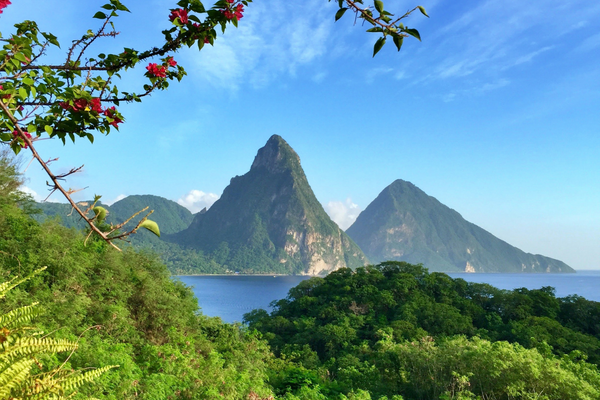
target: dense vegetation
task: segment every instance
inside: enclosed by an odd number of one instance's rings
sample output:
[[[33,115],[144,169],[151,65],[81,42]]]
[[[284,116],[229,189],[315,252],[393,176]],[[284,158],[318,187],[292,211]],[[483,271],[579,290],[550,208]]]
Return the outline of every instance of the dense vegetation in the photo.
[[[245,315],[250,327],[224,324],[218,319],[202,316],[190,289],[170,277],[166,268],[155,256],[127,249],[121,253],[92,238],[85,246],[82,233],[51,220],[41,224],[31,218],[32,202],[18,191],[19,183],[15,167],[0,157],[0,282],[28,274],[42,265],[48,269],[12,291],[0,304],[0,314],[38,300],[48,312],[36,319],[38,327],[58,339],[79,340],[79,348],[68,360],[65,368],[78,370],[119,364],[82,389],[76,398],[92,395],[101,399],[269,399],[389,399],[564,399],[600,399],[600,304],[575,296],[556,298],[552,289],[502,291],[485,284],[470,283],[403,262],[389,262],[363,268],[338,270],[323,278],[311,278],[292,289],[286,299],[276,302],[272,314],[259,309]],[[51,370],[62,364],[67,354],[39,357],[44,369]]]
[[[513,291],[500,290],[486,284],[471,283],[439,273],[429,273],[423,267],[402,262],[386,262],[353,271],[346,269],[336,271],[323,278],[312,278],[291,289],[287,298],[277,302],[271,316],[263,310],[256,310],[244,316],[249,325],[263,333],[278,357],[295,363],[272,373],[271,381],[279,394],[288,393],[297,394],[312,387],[314,398],[333,397],[339,393],[362,392],[374,398],[401,395],[408,399],[474,398],[478,395],[485,399],[542,398],[555,399],[600,398],[600,381],[597,366],[600,361],[600,304],[575,296],[556,298],[552,288],[547,287],[537,290],[518,289]]]
[[[48,312],[36,319],[39,328],[59,339],[76,340],[82,335],[78,349],[69,360],[66,368],[82,369],[110,365],[121,366],[106,373],[80,393],[103,399],[120,399],[217,398],[246,399],[252,392],[264,397],[271,393],[266,381],[265,371],[271,356],[266,344],[249,331],[198,314],[198,304],[189,288],[171,278],[167,268],[153,256],[129,250],[119,253],[101,241],[90,239],[85,246],[83,233],[49,221],[40,225],[27,214],[31,204],[17,189],[19,184],[15,169],[6,159],[0,158],[0,283],[18,275],[23,276],[42,266],[48,266],[44,272],[16,288],[0,304],[0,313],[38,300]],[[45,368],[52,369],[64,361],[65,356],[41,359]]]

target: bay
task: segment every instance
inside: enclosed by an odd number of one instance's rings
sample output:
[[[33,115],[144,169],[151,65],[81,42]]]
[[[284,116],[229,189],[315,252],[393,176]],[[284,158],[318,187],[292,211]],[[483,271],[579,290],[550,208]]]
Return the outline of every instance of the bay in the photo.
[[[183,283],[192,287],[204,315],[219,316],[223,321],[231,323],[242,321],[244,314],[259,308],[271,311],[269,305],[272,301],[285,298],[290,289],[309,277],[305,276],[262,276],[232,275],[222,276],[209,275],[205,276],[177,276]],[[454,278],[461,278],[470,282],[487,283],[498,288],[510,290],[523,287],[530,289],[538,289],[545,286],[555,287],[557,297],[564,297],[568,295],[576,294],[590,300],[600,301],[600,270],[590,270],[580,271],[574,274],[494,274],[472,273],[454,273],[448,274]]]

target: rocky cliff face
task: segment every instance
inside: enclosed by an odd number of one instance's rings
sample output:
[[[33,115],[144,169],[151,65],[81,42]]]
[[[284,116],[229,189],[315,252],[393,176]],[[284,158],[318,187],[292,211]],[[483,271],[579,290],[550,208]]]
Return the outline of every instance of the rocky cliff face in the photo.
[[[539,255],[527,253],[497,238],[483,229],[463,219],[460,214],[444,205],[409,182],[397,180],[381,192],[379,196],[361,213],[355,222],[346,232],[361,248],[372,262],[395,260],[421,264],[433,271],[456,272],[574,272],[574,270],[561,261]]]
[[[167,235],[165,239],[203,252],[214,257],[234,271],[258,273],[262,272],[308,274],[313,275],[320,274],[344,267],[355,267],[364,265],[367,261],[361,250],[329,217],[315,197],[302,169],[298,155],[281,137],[275,135],[259,150],[248,174],[233,178],[221,197],[209,210],[202,214],[197,214],[188,229],[173,235]]]

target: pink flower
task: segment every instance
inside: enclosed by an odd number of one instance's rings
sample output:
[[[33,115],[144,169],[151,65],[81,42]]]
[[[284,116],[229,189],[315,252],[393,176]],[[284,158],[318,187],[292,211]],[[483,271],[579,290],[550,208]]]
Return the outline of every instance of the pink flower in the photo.
[[[90,101],[83,98],[73,100],[72,106],[68,101],[58,103],[60,107],[66,110],[70,110],[76,112],[89,111],[93,111],[98,113],[102,113],[101,100],[98,98],[94,98]]]
[[[115,115],[116,111],[115,106],[110,107],[112,108],[108,108],[104,111],[104,115],[112,119],[113,121],[108,123],[113,127],[118,128],[118,124],[124,122],[120,118]]]
[[[226,19],[230,20],[233,19],[234,14],[229,10],[220,10],[223,15],[224,15]]]
[[[169,66],[174,67],[178,64],[177,63],[173,58],[174,57],[168,57],[166,61]]]
[[[172,10],[170,15],[169,18],[170,21],[173,21],[178,18],[182,24],[187,24],[189,20],[188,19],[188,13],[186,9],[179,9],[177,10]]]
[[[11,4],[11,1],[7,0],[0,0],[0,14],[2,13],[4,8]]]
[[[88,106],[88,102],[87,100],[82,98],[83,99],[77,99],[73,101],[73,104],[72,109],[75,111],[84,111]]]
[[[167,68],[164,66],[159,66],[155,63],[151,63],[145,68],[148,70],[148,74],[159,78],[165,78],[166,76]]]
[[[90,103],[91,107],[91,110],[96,112],[98,113],[102,113],[102,111],[101,102],[99,98],[93,98]]]
[[[234,13],[238,20],[242,18],[243,16],[243,14],[242,14],[244,10],[242,4],[238,4],[235,9]]]
[[[226,19],[230,20],[236,17],[238,20],[242,18],[244,9],[242,4],[238,4],[236,7],[231,10],[227,9],[223,9],[219,11],[224,15]]]
[[[26,131],[23,131],[23,134],[30,140],[32,140],[32,136]],[[12,137],[18,138],[19,136],[19,134],[17,130],[14,130],[12,134],[14,136]],[[21,148],[26,149],[28,148],[28,144],[24,141],[23,142],[25,143],[21,144],[20,143]],[[3,0],[0,0],[1,1]]]

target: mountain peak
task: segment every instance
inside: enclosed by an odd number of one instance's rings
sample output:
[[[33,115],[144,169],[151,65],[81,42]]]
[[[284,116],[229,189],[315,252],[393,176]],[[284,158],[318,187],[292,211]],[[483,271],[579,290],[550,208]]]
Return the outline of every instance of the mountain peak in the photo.
[[[270,137],[265,146],[258,150],[258,152],[251,167],[251,171],[260,167],[264,167],[271,172],[281,172],[287,169],[292,169],[300,167],[300,158],[284,139],[278,135],[274,135]]]
[[[571,268],[562,262],[547,257],[526,253],[494,236],[483,229],[467,221],[458,213],[427,194],[410,182],[398,179],[383,190],[380,194],[358,217],[354,223],[346,232],[361,248],[372,262],[376,262],[389,260],[406,261],[412,263],[422,263],[432,271],[493,272],[574,272]]]
[[[253,273],[273,272],[316,275],[341,268],[363,266],[367,261],[361,250],[328,216],[314,194],[301,167],[298,155],[280,136],[274,135],[258,152],[249,172],[232,179],[230,185],[224,189],[222,196],[204,214],[198,215],[187,229],[165,238],[183,246],[200,250],[219,264],[234,271]]]

